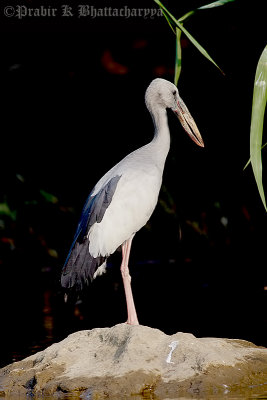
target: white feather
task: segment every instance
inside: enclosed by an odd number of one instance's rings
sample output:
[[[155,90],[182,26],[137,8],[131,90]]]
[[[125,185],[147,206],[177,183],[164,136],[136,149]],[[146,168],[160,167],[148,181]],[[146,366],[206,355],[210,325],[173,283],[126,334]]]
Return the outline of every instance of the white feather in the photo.
[[[88,234],[90,244],[89,249],[92,256],[96,257],[100,255],[107,256],[113,253],[124,241],[128,239],[143,226],[147,223],[156,205],[161,184],[161,175],[154,166],[153,170],[149,169],[147,172],[140,174],[138,170],[128,170],[124,173],[119,181],[111,202],[105,213],[104,217],[100,223],[95,223],[91,228]]]
[[[98,276],[99,276],[103,275],[106,271],[106,261],[101,265],[100,265],[96,271],[93,276],[93,280],[94,279]]]

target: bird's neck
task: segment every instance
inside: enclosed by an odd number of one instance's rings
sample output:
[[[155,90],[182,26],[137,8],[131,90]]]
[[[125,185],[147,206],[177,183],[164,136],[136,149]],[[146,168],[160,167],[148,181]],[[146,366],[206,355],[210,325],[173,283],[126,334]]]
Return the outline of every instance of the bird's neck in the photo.
[[[155,128],[154,137],[151,144],[154,148],[155,156],[156,154],[158,160],[163,168],[168,153],[170,148],[170,134],[169,130],[167,117],[167,113],[165,108],[157,108],[156,110],[152,110],[151,113]]]

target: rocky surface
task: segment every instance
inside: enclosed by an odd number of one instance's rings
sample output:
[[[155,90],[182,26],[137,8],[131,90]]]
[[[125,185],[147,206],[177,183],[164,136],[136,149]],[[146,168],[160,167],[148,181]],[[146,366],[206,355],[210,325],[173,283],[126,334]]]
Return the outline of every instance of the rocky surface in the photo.
[[[85,399],[119,398],[141,394],[145,398],[169,398],[203,396],[214,394],[240,393],[257,389],[257,393],[267,393],[267,349],[258,347],[247,341],[215,338],[197,338],[187,333],[179,333],[169,336],[158,330],[143,326],[132,326],[121,324],[110,328],[98,328],[87,331],[80,331],[69,336],[64,340],[51,346],[44,350],[21,361],[11,364],[0,370],[0,393],[5,396],[16,395],[47,395],[73,392]]]

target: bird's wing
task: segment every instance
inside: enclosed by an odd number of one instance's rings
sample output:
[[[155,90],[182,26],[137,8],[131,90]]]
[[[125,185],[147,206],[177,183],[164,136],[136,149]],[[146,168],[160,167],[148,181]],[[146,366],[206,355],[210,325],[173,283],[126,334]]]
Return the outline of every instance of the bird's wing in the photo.
[[[89,278],[92,280],[94,274],[97,268],[105,261],[105,257],[98,257],[94,258],[89,252],[89,245],[88,232],[93,224],[101,221],[111,201],[116,189],[120,176],[116,175],[111,178],[95,195],[90,194],[84,206],[72,244],[64,265],[63,267],[61,283],[63,287],[83,286],[83,282]]]
[[[146,224],[150,217],[157,203],[158,195],[161,184],[161,176],[156,167],[149,165],[148,169],[140,167],[136,164],[132,166],[128,165],[122,174],[115,191],[112,201],[106,211],[101,222],[92,225],[89,231],[88,236],[90,241],[89,250],[94,257],[101,256],[106,256],[113,253],[122,243],[130,238]]]

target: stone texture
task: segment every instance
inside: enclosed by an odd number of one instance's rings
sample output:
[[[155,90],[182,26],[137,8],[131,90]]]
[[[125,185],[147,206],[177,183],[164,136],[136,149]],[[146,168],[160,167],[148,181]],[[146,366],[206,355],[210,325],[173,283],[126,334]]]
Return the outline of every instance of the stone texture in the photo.
[[[258,347],[247,341],[216,338],[197,338],[187,333],[179,333],[169,336],[158,330],[143,326],[132,326],[121,324],[110,328],[100,328],[74,333],[61,342],[56,343],[44,350],[21,361],[11,364],[0,370],[0,393],[7,395],[46,395],[73,392],[84,398],[120,398],[132,395],[155,396],[162,398],[171,398],[217,394],[252,392],[267,393],[267,349]]]

